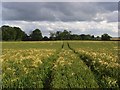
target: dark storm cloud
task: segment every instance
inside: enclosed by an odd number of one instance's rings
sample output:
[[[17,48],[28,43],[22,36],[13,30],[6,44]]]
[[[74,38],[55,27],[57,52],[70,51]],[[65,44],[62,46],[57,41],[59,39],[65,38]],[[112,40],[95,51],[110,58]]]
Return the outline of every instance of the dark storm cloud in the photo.
[[[63,21],[67,22],[72,21],[91,21],[95,19],[97,13],[102,14],[110,12],[113,12],[118,10],[117,3],[113,2],[109,3],[111,2],[97,3],[93,2],[88,3],[86,2],[79,2],[81,3],[75,2],[58,2],[59,3],[51,2],[19,2],[4,2],[2,5],[2,16],[3,20],[16,20],[33,21]],[[97,19],[100,21],[101,21],[101,19]]]

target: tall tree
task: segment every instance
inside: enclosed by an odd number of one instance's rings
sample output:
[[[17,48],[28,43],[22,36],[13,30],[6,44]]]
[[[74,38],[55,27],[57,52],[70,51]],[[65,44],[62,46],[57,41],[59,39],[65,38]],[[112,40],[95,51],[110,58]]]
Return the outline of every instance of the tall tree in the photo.
[[[42,40],[43,36],[42,38],[42,34],[40,30],[38,29],[36,29],[30,34],[31,40],[36,41]]]
[[[101,40],[110,40],[111,36],[109,36],[109,35],[105,33],[106,34],[101,35]]]
[[[60,36],[61,40],[70,40],[71,31],[64,30],[64,31],[60,33]]]
[[[27,36],[28,35],[24,33],[26,32],[22,31],[19,27],[15,27],[5,26],[5,25],[1,27],[2,33],[2,40],[9,41],[13,41],[20,40],[20,41],[24,39],[26,35]]]
[[[2,26],[2,39],[6,41],[14,41],[16,37],[16,33],[14,29],[12,27],[8,26]]]
[[[26,36],[27,38],[27,34],[18,27],[14,27],[12,28],[16,31],[16,35],[15,40],[18,41],[23,40]]]
[[[56,38],[55,34],[56,36],[55,32],[49,32],[50,34],[50,40],[55,40],[55,36]]]

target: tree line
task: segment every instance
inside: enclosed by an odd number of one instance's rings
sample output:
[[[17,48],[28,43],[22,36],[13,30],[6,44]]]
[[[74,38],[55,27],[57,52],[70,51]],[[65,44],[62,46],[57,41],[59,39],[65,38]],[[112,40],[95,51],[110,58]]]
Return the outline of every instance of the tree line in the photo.
[[[4,25],[4,27],[3,25],[0,29],[2,32],[2,40],[5,41],[43,41],[58,40],[110,40],[111,36],[107,35],[109,34],[104,34],[100,36],[102,37],[97,36],[96,38],[94,35],[86,34],[88,35],[84,34],[79,35],[77,34],[72,34],[72,32],[70,31],[65,30],[63,31],[50,32],[50,37],[45,36],[43,37],[41,30],[37,29],[33,30],[30,34],[31,35],[27,35],[23,30],[22,32],[21,28],[17,27],[13,27]]]

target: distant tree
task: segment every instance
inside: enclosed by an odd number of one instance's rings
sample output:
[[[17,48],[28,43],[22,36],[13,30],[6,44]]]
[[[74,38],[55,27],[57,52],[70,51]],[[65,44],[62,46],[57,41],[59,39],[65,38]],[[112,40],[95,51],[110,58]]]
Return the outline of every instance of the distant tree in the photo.
[[[16,41],[20,41],[25,39],[27,36],[27,34],[18,27],[13,27],[14,31],[15,29],[16,34],[15,37],[16,35],[15,39]]]
[[[54,32],[50,32],[50,40],[95,40],[95,39],[94,35],[86,34],[88,35],[82,34],[81,35],[75,34],[71,34],[71,31],[64,30],[63,32],[61,31]]]
[[[14,32],[12,27],[7,26],[3,26],[1,27],[2,31],[2,40],[8,41],[11,40],[13,40],[11,41],[15,40],[15,32]]]
[[[70,40],[71,31],[64,30],[64,31],[60,33],[60,39],[63,40]]]
[[[86,34],[88,35],[82,34],[80,36],[81,40],[95,40],[95,39],[94,35]]]
[[[57,40],[61,40],[62,38],[61,39],[61,34],[62,32],[61,31],[57,31],[55,34],[55,39]]]
[[[50,39],[46,36],[44,36],[42,40],[44,41],[48,41]]]
[[[22,40],[23,41],[31,41],[31,37],[26,34]]]
[[[98,35],[96,38],[100,38]]]
[[[85,40],[85,36],[87,36],[85,34],[81,34],[81,36],[80,34],[81,40]]]
[[[101,40],[110,40],[111,36],[109,36],[109,35],[105,33],[106,34],[101,35]]]
[[[80,40],[81,38],[79,35],[75,34],[71,35],[70,36],[70,40]]]
[[[34,32],[33,30],[29,36],[23,31],[22,32],[21,28],[17,27],[12,27],[4,25],[5,26],[0,27],[0,35],[1,36],[3,41],[22,41],[20,40],[27,41],[32,41],[30,40],[34,41],[38,41],[42,40],[46,41],[51,40],[110,40],[111,36],[107,35],[109,34],[104,34],[100,36],[102,37],[97,36],[96,38],[94,35],[86,34],[88,35],[84,34],[79,35],[77,34],[71,34],[71,31],[67,31],[67,30],[62,31],[50,32],[50,36],[49,38],[46,36],[42,37],[42,33],[39,29],[35,29]],[[0,40],[1,40],[1,38],[0,36]]]
[[[70,40],[71,32],[71,31],[64,30],[63,32],[61,31],[54,32],[50,32],[50,40]]]
[[[50,32],[49,31],[50,35],[49,39],[51,40],[55,40],[55,32]]]
[[[40,30],[38,29],[34,29],[36,30],[32,31],[31,35],[30,33],[31,40],[36,41],[42,40],[42,34]]]
[[[99,40],[101,40],[101,38],[102,37],[98,36],[94,39]]]
[[[89,34],[87,35],[85,35],[85,40],[92,40],[92,36]]]
[[[19,41],[23,40],[23,39],[27,34],[24,33],[26,32],[22,31],[19,27],[15,27],[5,26],[5,25],[1,27],[2,31],[2,40],[8,41],[12,41],[21,40]]]
[[[95,36],[93,34],[91,37],[91,40],[95,40]]]

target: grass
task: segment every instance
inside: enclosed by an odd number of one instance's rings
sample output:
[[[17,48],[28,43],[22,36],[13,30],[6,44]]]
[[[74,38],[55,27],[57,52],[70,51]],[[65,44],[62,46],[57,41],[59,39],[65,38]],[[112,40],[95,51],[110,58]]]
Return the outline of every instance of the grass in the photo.
[[[51,41],[53,42],[49,41],[40,41],[36,42],[36,41],[31,42],[29,41],[25,42],[19,41],[21,42],[2,42],[2,48],[5,49],[31,49],[29,48],[38,49],[54,49],[61,48],[62,42],[63,41]]]
[[[2,53],[2,76],[3,88],[27,88],[43,88],[47,89],[58,88],[119,88],[120,86],[120,77],[118,76],[120,65],[118,62],[119,61],[118,54],[118,42],[112,41],[108,42],[102,41],[51,41],[45,42],[47,41],[43,41],[39,42],[3,42],[2,45],[3,48]]]

